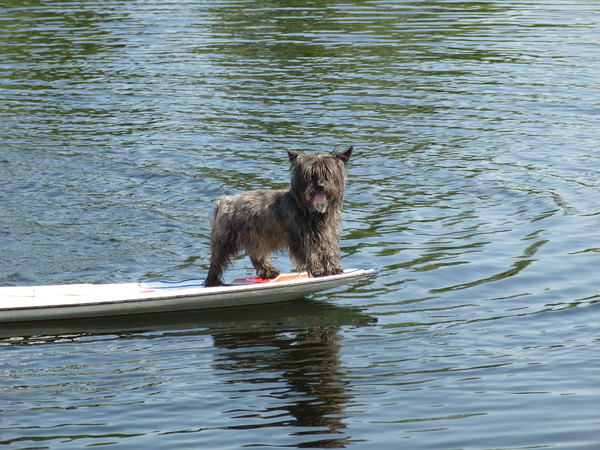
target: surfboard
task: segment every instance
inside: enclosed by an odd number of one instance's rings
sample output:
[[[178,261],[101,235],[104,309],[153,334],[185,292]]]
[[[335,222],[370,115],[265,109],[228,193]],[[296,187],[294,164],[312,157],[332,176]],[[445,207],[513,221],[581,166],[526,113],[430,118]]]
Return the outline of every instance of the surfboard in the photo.
[[[76,284],[33,286],[0,287],[0,322],[39,321],[94,317],[102,317],[219,308],[288,301],[347,284],[361,278],[374,275],[379,271],[374,268],[362,268],[360,269],[347,269],[341,274],[315,278],[310,277],[305,273],[295,273],[283,274],[274,279],[246,278],[237,279],[227,285],[216,287],[203,287],[203,280],[165,281],[148,281],[137,283],[99,284]]]

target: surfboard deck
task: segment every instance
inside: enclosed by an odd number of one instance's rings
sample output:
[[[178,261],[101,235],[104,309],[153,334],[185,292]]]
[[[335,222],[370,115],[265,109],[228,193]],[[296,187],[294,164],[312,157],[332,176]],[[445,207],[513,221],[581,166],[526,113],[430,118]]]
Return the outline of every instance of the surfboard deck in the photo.
[[[316,278],[311,278],[305,273],[282,274],[278,278],[267,280],[252,278],[235,279],[231,284],[218,287],[203,287],[203,280],[188,280],[176,282],[164,281],[152,281],[137,283],[99,284],[78,284],[8,287],[0,287],[0,323],[5,322],[52,320],[92,317],[97,317],[207,309],[287,301],[340,286],[361,278],[374,275],[379,271],[374,268],[346,269],[342,274]]]

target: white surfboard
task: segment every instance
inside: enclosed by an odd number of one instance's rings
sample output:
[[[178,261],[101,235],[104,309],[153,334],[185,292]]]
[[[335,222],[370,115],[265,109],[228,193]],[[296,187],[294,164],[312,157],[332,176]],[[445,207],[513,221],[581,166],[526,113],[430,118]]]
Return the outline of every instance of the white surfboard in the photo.
[[[273,280],[265,280],[253,278],[237,279],[228,285],[217,287],[204,287],[201,280],[189,280],[178,282],[151,282],[108,284],[80,284],[10,287],[0,287],[0,323],[5,322],[32,321],[111,316],[206,309],[287,301],[346,284],[363,277],[374,275],[379,271],[374,268],[348,269],[341,274],[311,279],[306,273],[283,274]]]

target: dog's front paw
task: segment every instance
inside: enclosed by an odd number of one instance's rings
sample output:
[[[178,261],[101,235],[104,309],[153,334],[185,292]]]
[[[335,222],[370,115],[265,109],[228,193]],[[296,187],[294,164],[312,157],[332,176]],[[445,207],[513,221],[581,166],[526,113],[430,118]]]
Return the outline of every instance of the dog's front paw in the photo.
[[[327,270],[309,271],[309,276],[315,278],[328,276],[332,275],[336,275],[344,272],[340,269],[339,271],[335,270]]]
[[[343,273],[343,269],[339,268],[334,268],[332,269],[324,270],[320,271],[316,271],[310,274],[310,276],[315,277],[321,277],[334,275],[338,275]]]

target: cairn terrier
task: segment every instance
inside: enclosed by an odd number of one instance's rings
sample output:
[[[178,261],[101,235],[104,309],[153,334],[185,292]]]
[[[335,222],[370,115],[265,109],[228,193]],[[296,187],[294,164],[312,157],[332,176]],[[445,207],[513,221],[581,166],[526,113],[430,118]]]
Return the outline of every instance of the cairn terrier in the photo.
[[[288,151],[291,167],[291,187],[285,190],[259,190],[223,197],[216,202],[212,222],[210,267],[204,286],[218,286],[223,284],[222,275],[232,258],[242,250],[246,251],[260,278],[276,278],[280,272],[271,262],[271,256],[274,252],[287,249],[297,270],[305,270],[312,278],[342,273],[340,262],[339,243],[341,227],[342,203],[346,179],[346,167],[354,147],[348,147],[344,152],[312,155],[299,152]]]

